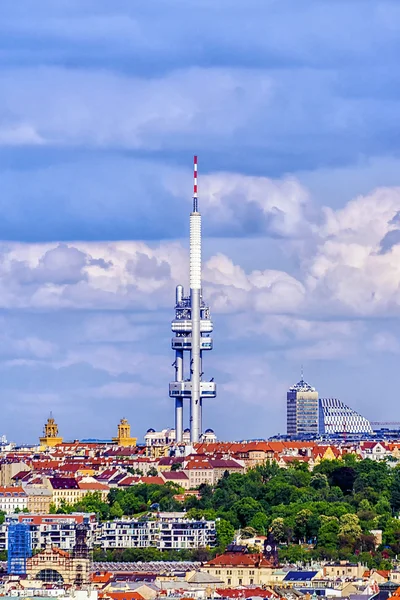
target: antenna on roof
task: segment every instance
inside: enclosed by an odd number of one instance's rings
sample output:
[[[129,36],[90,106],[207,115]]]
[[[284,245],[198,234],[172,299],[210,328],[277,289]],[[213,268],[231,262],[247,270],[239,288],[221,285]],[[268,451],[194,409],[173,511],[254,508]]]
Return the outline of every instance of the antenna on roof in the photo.
[[[303,364],[301,364],[301,381],[304,381],[304,371]]]

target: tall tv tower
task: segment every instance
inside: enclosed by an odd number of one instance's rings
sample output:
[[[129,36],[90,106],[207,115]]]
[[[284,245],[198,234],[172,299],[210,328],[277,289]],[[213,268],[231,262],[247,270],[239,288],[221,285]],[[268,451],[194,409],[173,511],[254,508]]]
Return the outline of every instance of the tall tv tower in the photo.
[[[175,352],[175,381],[169,384],[169,396],[175,399],[175,423],[176,441],[181,443],[183,436],[183,402],[186,397],[190,403],[190,442],[198,442],[202,432],[202,404],[203,398],[216,398],[216,385],[213,380],[203,382],[203,351],[212,350],[213,342],[210,334],[213,329],[209,308],[204,302],[202,297],[201,274],[201,215],[198,209],[197,178],[197,156],[194,156],[194,165],[193,209],[190,215],[190,295],[185,296],[182,284],[176,287],[175,317],[171,325],[173,334],[172,341],[172,348]],[[183,358],[189,354],[189,362]]]

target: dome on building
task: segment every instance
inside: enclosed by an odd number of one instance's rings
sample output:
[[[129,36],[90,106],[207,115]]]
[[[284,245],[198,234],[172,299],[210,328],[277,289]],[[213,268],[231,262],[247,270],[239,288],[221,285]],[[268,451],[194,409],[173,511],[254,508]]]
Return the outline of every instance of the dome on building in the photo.
[[[213,429],[209,428],[205,430],[206,435],[208,433],[214,433]]]
[[[189,428],[185,428],[187,429],[184,429],[184,433],[190,433],[190,429]]]
[[[155,429],[151,428],[149,428],[146,433],[155,433]]]

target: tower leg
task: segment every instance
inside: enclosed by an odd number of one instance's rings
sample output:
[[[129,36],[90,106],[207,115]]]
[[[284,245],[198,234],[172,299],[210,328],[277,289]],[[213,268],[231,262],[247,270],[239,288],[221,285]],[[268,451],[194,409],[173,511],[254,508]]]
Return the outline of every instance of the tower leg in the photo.
[[[200,430],[199,416],[200,412],[200,375],[201,371],[200,344],[200,289],[191,289],[191,309],[192,331],[192,339],[191,362],[190,368],[191,370],[191,384],[192,382],[191,399],[190,432],[191,442],[198,442],[199,438]]]
[[[177,443],[182,442],[183,436],[183,398],[176,398],[175,407],[175,439]],[[183,381],[183,351],[178,350],[176,351],[175,380],[178,381]]]
[[[183,398],[176,398],[175,405],[175,424],[176,442],[178,443],[182,442],[183,436]]]

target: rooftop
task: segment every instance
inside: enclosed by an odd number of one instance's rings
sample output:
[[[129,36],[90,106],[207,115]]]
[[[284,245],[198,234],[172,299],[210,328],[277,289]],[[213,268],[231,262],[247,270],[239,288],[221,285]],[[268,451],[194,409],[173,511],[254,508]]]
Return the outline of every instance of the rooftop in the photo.
[[[291,391],[312,392],[314,392],[317,390],[309,384],[303,379],[301,379],[298,383],[288,389]]]

